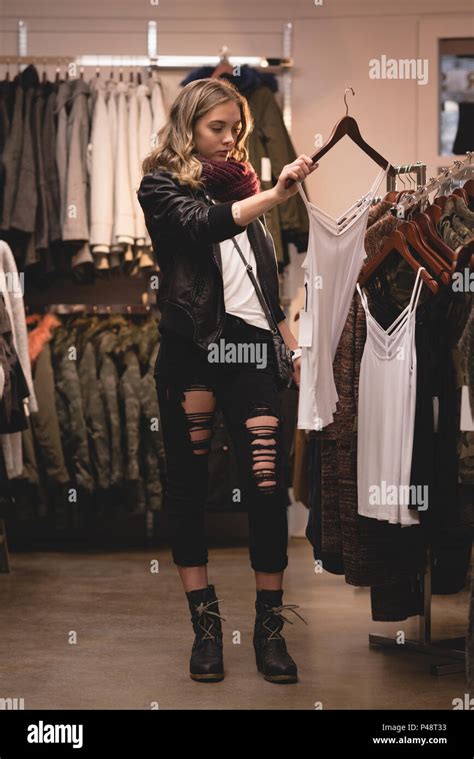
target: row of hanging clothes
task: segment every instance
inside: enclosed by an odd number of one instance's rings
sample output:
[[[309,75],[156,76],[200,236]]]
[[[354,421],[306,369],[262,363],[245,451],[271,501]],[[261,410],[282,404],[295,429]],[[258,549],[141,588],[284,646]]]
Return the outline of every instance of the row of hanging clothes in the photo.
[[[102,76],[98,69],[95,77],[86,83],[82,69],[79,77],[61,79],[59,68],[54,82],[49,81],[44,71],[41,79],[33,63],[11,80],[9,74],[0,84],[0,236],[10,244],[20,269],[25,270],[29,277],[39,276],[43,279],[57,272],[71,272],[77,282],[89,282],[97,273],[119,269],[130,275],[156,268],[150,254],[151,245],[134,189],[140,184],[142,160],[154,146],[154,136],[167,119],[160,78],[150,76],[146,84],[139,73],[125,82],[122,71],[116,80],[112,72],[109,78]]]
[[[128,81],[121,70],[117,79],[112,72],[108,78],[98,68],[94,77],[86,82],[82,67],[79,77],[62,79],[58,68],[55,81],[49,81],[44,70],[41,78],[35,65],[31,64],[11,80],[8,72],[0,87],[0,237],[9,243],[20,269],[27,272],[31,282],[37,276],[42,283],[57,272],[70,273],[78,283],[89,282],[96,276],[108,277],[111,270],[133,275],[157,269],[136,191],[140,183],[142,162],[156,144],[158,133],[168,118],[168,106],[165,102],[163,76],[150,68],[148,80],[143,82],[141,73],[130,71]],[[268,189],[275,183],[284,165],[296,159],[296,154],[274,94],[279,88],[275,74],[263,73],[243,64],[238,72],[223,59],[218,67],[205,67],[192,71],[179,85],[208,76],[227,78],[247,97],[255,124],[249,143],[249,158],[261,181],[262,189]],[[294,197],[269,212],[267,222],[274,239],[280,270],[289,262],[288,244],[293,242],[299,252],[306,251],[308,236],[307,218],[300,197]]]
[[[89,515],[139,514],[163,510],[163,488],[166,484],[166,466],[153,368],[159,349],[158,315],[147,316],[125,313],[82,306],[56,305],[43,314],[32,309],[25,319],[28,348],[27,358],[31,372],[31,389],[27,380],[0,387],[1,481],[15,502],[13,517],[20,522],[30,518],[30,525],[48,519],[47,539],[52,541],[66,529],[71,534],[93,535],[94,528]],[[241,507],[233,501],[232,495],[240,484],[237,461],[220,409],[215,411],[209,457],[209,489],[205,507],[208,512],[239,511]],[[0,320],[4,327],[3,338],[9,339],[16,357],[11,333],[18,333],[18,319],[11,325],[3,297],[0,293]],[[26,357],[22,354],[22,362],[15,361],[19,376]],[[0,358],[0,378],[6,368]],[[69,499],[70,490],[78,493],[77,498]],[[32,536],[24,533],[25,546]]]
[[[14,497],[16,519],[47,518],[53,530],[82,528],[87,515],[118,511],[137,514],[161,509],[166,470],[155,385],[152,368],[159,348],[157,317],[142,306],[128,306],[125,313],[120,313],[121,307],[57,306],[26,314],[22,296],[5,287],[0,294],[0,427],[3,491]],[[1,260],[14,267],[13,255],[5,242],[0,241]]]
[[[472,178],[450,196],[439,195],[432,204],[410,203],[403,219],[397,216],[401,209],[392,205],[398,198],[389,193],[384,200],[371,207],[363,243],[369,259],[362,271],[335,353],[333,371],[338,397],[335,419],[322,430],[296,436],[300,444],[310,442],[320,458],[313,486],[320,482],[322,491],[312,506],[307,533],[326,569],[343,574],[351,585],[372,585],[373,619],[401,619],[420,612],[419,582],[410,582],[411,591],[400,595],[396,604],[389,603],[396,586],[392,578],[418,577],[416,570],[423,569],[424,539],[433,547],[434,592],[456,592],[464,587],[472,540],[474,473],[474,430],[471,407],[473,388],[471,259],[474,233],[474,190]],[[384,482],[391,485],[416,487],[416,495],[423,495],[418,508],[398,501],[370,504],[369,487]],[[407,525],[422,526],[421,530],[398,529]]]
[[[121,306],[51,305],[38,310],[24,305],[21,283],[13,253],[6,242],[0,240],[0,478],[3,494],[8,492],[14,503],[10,516],[23,526],[21,533],[25,545],[34,540],[40,526],[45,539],[54,543],[55,536],[70,535],[92,537],[99,518],[106,515],[145,514],[162,510],[166,469],[155,381],[153,371],[160,346],[159,314],[144,306]],[[231,495],[240,484],[237,461],[220,409],[213,419],[212,443],[209,455],[209,491],[205,506],[208,511],[238,511]]]
[[[336,126],[327,144],[311,158],[316,162],[346,134],[381,166],[371,190],[336,219],[307,201],[310,230],[308,252],[303,265],[305,277],[305,304],[298,316],[302,362],[293,477],[294,497],[310,507],[306,535],[313,547],[314,558],[327,571],[344,576],[348,585],[371,587],[372,618],[377,621],[398,621],[423,613],[423,583],[428,545],[431,549],[432,593],[453,594],[465,588],[471,558],[474,513],[473,343],[474,186],[471,154],[421,190],[389,192],[381,201],[372,202],[382,178],[396,174],[390,163],[363,140],[356,121],[347,114]],[[429,196],[435,188],[439,191],[432,203]],[[448,188],[456,180],[458,189]]]

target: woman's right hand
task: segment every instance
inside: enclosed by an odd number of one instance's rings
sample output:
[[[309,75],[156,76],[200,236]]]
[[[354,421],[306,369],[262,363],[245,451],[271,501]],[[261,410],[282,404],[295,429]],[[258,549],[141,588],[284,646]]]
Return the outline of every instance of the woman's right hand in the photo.
[[[302,154],[293,162],[284,166],[276,184],[273,189],[279,202],[284,201],[298,192],[297,181],[302,181],[320,165],[318,164],[313,164],[312,160],[309,156]],[[288,178],[296,181],[289,188],[285,188],[285,184]]]

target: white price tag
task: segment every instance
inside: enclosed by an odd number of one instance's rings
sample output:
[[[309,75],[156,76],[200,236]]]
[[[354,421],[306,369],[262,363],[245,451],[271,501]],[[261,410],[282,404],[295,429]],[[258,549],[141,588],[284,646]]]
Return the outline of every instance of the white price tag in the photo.
[[[461,412],[460,427],[461,431],[474,432],[474,421],[471,410],[469,396],[469,391],[468,386],[464,385],[462,388],[461,399]]]
[[[312,328],[313,324],[312,313],[303,309],[300,309],[299,314],[299,321],[298,344],[301,347],[310,347],[312,344]]]
[[[433,431],[436,432],[438,431],[439,405],[439,400],[437,396],[433,397]]]
[[[272,175],[271,162],[269,157],[261,157],[261,181],[272,181]]]

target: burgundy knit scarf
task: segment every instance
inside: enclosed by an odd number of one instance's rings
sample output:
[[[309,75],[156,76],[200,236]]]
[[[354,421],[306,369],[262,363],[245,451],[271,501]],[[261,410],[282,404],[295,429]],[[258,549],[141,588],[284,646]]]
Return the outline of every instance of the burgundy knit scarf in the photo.
[[[199,154],[195,154],[203,165],[202,177],[209,195],[214,199],[220,202],[237,201],[257,194],[260,190],[260,181],[253,168],[248,162],[241,162],[231,157],[226,160],[220,160],[209,159]]]

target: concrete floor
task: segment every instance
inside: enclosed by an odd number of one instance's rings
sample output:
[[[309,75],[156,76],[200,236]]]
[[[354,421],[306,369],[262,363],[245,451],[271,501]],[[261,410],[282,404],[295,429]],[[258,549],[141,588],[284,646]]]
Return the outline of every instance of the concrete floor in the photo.
[[[0,575],[0,593],[2,654],[0,667],[1,697],[24,698],[24,709],[148,709],[157,701],[160,709],[313,709],[319,701],[324,709],[452,709],[452,698],[462,697],[467,690],[463,674],[435,677],[429,673],[430,657],[401,650],[385,651],[368,647],[368,632],[393,633],[403,629],[408,637],[416,637],[417,617],[400,623],[374,623],[371,619],[369,590],[348,587],[342,578],[326,573],[314,574],[312,549],[306,539],[293,538],[290,542],[289,563],[285,579],[283,603],[296,603],[308,626],[288,611],[294,625],[285,624],[284,633],[290,653],[298,664],[300,682],[284,686],[266,682],[256,670],[252,644],[254,613],[254,581],[246,547],[210,548],[209,581],[216,585],[225,634],[224,645],[225,679],[219,683],[196,683],[189,678],[188,666],[193,634],[186,599],[176,570],[167,549],[96,554],[12,553],[12,573]],[[464,635],[467,621],[468,590],[453,596],[433,598],[433,636],[450,637]],[[150,573],[150,563],[158,558],[160,573]],[[71,631],[77,633],[77,644],[69,643]],[[238,631],[242,642],[234,644]]]

